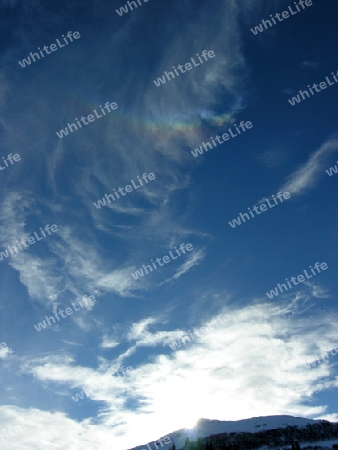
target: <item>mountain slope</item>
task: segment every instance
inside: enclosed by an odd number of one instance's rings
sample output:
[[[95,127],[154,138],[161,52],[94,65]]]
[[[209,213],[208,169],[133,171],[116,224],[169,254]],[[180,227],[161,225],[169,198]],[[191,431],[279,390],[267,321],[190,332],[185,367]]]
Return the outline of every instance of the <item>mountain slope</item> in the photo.
[[[159,440],[150,442],[140,446],[135,447],[129,450],[156,450],[156,444],[159,450],[167,450],[174,442],[177,449],[183,448],[187,436],[192,441],[196,441],[197,439],[221,433],[236,433],[245,432],[256,433],[260,431],[272,429],[284,428],[288,426],[297,426],[301,428],[309,424],[321,423],[322,421],[284,415],[278,415],[274,416],[267,416],[257,417],[236,421],[220,421],[216,420],[200,419],[194,428],[190,429],[181,429],[168,434],[172,443],[164,444],[162,438],[162,446]]]

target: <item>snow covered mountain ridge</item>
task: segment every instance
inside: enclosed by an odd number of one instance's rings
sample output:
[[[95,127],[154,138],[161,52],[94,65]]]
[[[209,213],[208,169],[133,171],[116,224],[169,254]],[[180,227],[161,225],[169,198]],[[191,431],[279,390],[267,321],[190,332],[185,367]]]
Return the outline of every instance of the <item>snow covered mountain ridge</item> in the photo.
[[[296,426],[302,428],[309,424],[322,423],[322,420],[315,420],[304,418],[285,415],[277,415],[275,416],[264,416],[235,421],[224,421],[204,419],[200,419],[194,427],[190,429],[180,429],[156,440],[133,448],[128,450],[169,450],[174,443],[178,450],[184,447],[186,437],[191,441],[196,441],[200,438],[204,438],[221,433],[238,433],[243,432],[256,433],[260,431],[277,429],[289,426]],[[170,442],[168,440],[169,436]]]

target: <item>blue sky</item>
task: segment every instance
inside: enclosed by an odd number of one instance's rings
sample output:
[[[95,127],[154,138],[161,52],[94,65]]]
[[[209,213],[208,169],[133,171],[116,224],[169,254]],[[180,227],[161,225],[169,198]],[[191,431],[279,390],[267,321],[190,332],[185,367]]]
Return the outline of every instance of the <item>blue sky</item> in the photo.
[[[255,36],[250,30],[272,14],[286,10],[292,1],[151,0],[121,16],[115,10],[125,5],[117,0],[46,3],[39,1],[1,0],[0,155],[9,165],[0,171],[0,252],[37,232],[41,239],[0,262],[0,342],[7,344],[0,349],[0,419],[2,430],[20,429],[0,444],[18,450],[29,448],[109,449],[123,450],[151,441],[178,428],[192,426],[199,417],[231,421],[259,415],[286,414],[337,421],[338,355],[308,369],[305,364],[337,346],[337,176],[324,172],[338,162],[338,133],[336,117],[338,85],[332,86],[292,107],[287,100],[337,70],[336,3],[314,1],[312,6]],[[243,121],[251,121],[254,127],[195,159],[190,151]],[[157,88],[153,82],[174,66],[184,64],[204,50],[214,50],[215,57]],[[328,269],[272,299],[265,294],[289,277],[296,277],[316,262],[327,263]],[[291,198],[233,229],[228,222],[274,195],[288,191]],[[87,116],[108,102],[116,102],[119,108],[61,139],[55,133],[82,116]],[[144,174],[154,173],[156,179],[98,210],[93,204],[119,187],[124,187]],[[18,62],[45,45],[50,46],[69,32],[79,31],[81,37],[23,68]],[[183,244],[191,244],[194,249],[136,280],[132,273]],[[33,326],[86,296],[97,300],[39,331]],[[41,238],[41,230],[55,223],[59,230]],[[169,345],[189,335],[190,339],[174,350]],[[5,158],[19,153],[21,159],[13,164]],[[71,397],[83,391],[86,396],[76,402]]]

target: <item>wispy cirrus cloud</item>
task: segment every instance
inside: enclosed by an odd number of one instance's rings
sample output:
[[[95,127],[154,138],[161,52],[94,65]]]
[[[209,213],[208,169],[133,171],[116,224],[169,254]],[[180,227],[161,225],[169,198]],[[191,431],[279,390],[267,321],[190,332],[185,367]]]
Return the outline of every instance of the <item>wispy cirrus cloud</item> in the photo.
[[[338,150],[338,138],[330,138],[316,151],[311,154],[308,160],[292,173],[288,177],[285,183],[281,186],[279,190],[288,192],[293,195],[301,195],[313,187],[314,187],[321,175],[328,157],[328,156]]]
[[[22,177],[23,172],[13,173],[11,185],[25,186],[25,191],[18,191],[21,199],[27,196],[35,199],[42,213],[39,219],[56,215],[64,224],[55,242],[48,249],[51,258],[43,264],[38,255],[21,255],[13,265],[32,298],[54,300],[66,291],[76,295],[96,289],[101,292],[109,292],[122,296],[131,295],[136,288],[129,274],[137,259],[148,257],[148,249],[162,248],[172,241],[193,234],[203,239],[202,233],[187,224],[189,205],[184,216],[177,214],[175,195],[189,186],[188,153],[181,150],[202,137],[204,121],[215,125],[244,106],[243,88],[247,76],[239,76],[239,70],[246,67],[242,53],[240,28],[238,23],[242,10],[251,7],[249,0],[240,6],[238,2],[202,7],[196,23],[192,22],[182,28],[182,35],[178,36],[171,29],[167,29],[168,45],[163,46],[154,39],[148,53],[156,55],[161,46],[161,57],[154,58],[155,64],[148,73],[142,73],[135,79],[133,70],[127,71],[122,65],[115,68],[113,79],[109,68],[102,64],[108,51],[113,59],[119,57],[117,48],[131,42],[136,21],[132,19],[108,39],[103,49],[98,45],[90,65],[86,66],[81,45],[73,46],[70,52],[61,52],[43,62],[52,68],[57,57],[65,61],[81,59],[86,77],[78,79],[78,95],[86,93],[96,75],[92,68],[95,64],[103,69],[100,77],[103,81],[97,99],[115,90],[118,94],[113,98],[119,105],[118,114],[103,119],[89,134],[82,130],[62,141],[57,140],[55,132],[59,124],[85,113],[88,108],[86,101],[74,102],[64,86],[57,99],[50,85],[58,80],[53,70],[48,81],[39,71],[29,83],[18,83],[21,89],[13,91],[14,96],[8,106],[4,92],[1,103],[10,110],[1,116],[6,145],[17,151],[27,148],[22,154],[24,170],[35,174],[31,177]],[[202,66],[167,86],[159,93],[152,83],[152,77],[166,69],[169,63],[182,61],[207,47],[215,51],[216,56],[210,65]],[[119,186],[124,186],[137,176],[150,171],[156,173],[156,185],[147,186],[109,206],[105,211],[97,211],[92,202]],[[101,249],[91,228],[92,223],[97,231],[137,246],[139,255],[130,252],[126,255],[122,264]],[[27,221],[27,211],[22,210],[22,215],[16,217],[15,223],[5,214],[4,228],[17,231],[11,237],[18,239],[20,223]],[[133,44],[129,61],[142,66],[141,56],[143,43],[139,41]],[[228,110],[216,113],[220,89],[227,97]],[[198,262],[198,257],[180,267],[173,279],[178,278]],[[40,190],[37,194],[37,183],[40,178],[46,179],[45,189],[53,193],[53,201]],[[3,84],[11,92],[12,80],[6,69],[2,72]],[[219,31],[210,36],[206,28],[210,20],[217,21]],[[15,98],[21,99],[20,110],[14,112]],[[208,118],[202,118],[199,111],[209,111]],[[137,289],[149,289],[148,285],[138,284]],[[177,18],[176,6],[173,4],[172,16]],[[80,221],[82,229],[81,238],[77,228]],[[183,38],[187,44],[183,47],[179,44]],[[23,51],[28,44],[24,40]],[[18,71],[18,80],[23,75]]]
[[[182,264],[178,269],[174,276],[173,274],[172,279],[176,280],[181,276],[187,272],[193,267],[200,264],[203,260],[206,254],[206,253],[205,249],[198,249],[200,250],[196,250],[193,254],[189,255],[189,259]]]

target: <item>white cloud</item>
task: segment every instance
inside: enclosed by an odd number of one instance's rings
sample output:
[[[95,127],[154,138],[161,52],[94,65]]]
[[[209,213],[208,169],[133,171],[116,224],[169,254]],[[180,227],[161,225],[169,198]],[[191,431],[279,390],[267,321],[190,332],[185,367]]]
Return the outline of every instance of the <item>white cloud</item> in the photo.
[[[333,422],[338,422],[338,414],[336,413],[332,414],[325,414],[324,416],[316,417],[313,419],[323,420],[327,420]]]
[[[3,195],[1,244],[6,245],[25,235],[27,219],[41,219],[31,198],[37,199],[44,208],[66,221],[55,240],[45,241],[51,258],[40,258],[31,248],[10,261],[32,298],[49,304],[67,291],[76,296],[110,292],[122,296],[131,295],[134,289],[147,289],[131,277],[135,248],[140,249],[137,258],[148,257],[149,249],[162,248],[184,236],[203,235],[185,226],[184,219],[178,216],[173,194],[188,187],[191,178],[183,171],[191,154],[183,151],[200,141],[202,134],[200,111],[209,111],[203,118],[215,126],[227,121],[244,106],[243,87],[245,83],[245,64],[241,47],[241,29],[237,21],[240,14],[257,7],[257,1],[231,1],[196,11],[197,22],[181,30],[163,51],[162,60],[154,69],[154,77],[173,64],[186,61],[207,44],[217,53],[214,60],[160,89],[153,86],[148,73],[128,71],[122,65],[114,67],[114,73],[123,77],[111,77],[111,66],[101,64],[110,55],[111,60],[117,58],[121,48],[133,40],[133,25],[136,21],[136,14],[130,18],[93,57],[92,67],[101,67],[100,80],[108,80],[112,93],[116,87],[134,98],[129,120],[107,118],[106,128],[89,138],[79,131],[76,137],[78,145],[69,140],[49,146],[50,122],[41,120],[45,111],[54,127],[56,106],[47,92],[55,78],[48,79],[48,88],[42,89],[46,73],[37,71],[33,82],[13,93],[6,115],[1,119],[6,140],[14,151],[27,143],[28,155],[25,170],[36,169],[33,179],[15,178],[33,187],[20,194]],[[325,406],[304,406],[304,398],[310,398],[317,390],[331,388],[329,361],[309,371],[302,364],[312,360],[314,354],[335,344],[336,317],[322,313],[307,322],[294,317],[312,306],[305,296],[281,307],[261,303],[239,310],[227,308],[232,322],[221,326],[210,319],[207,332],[175,353],[167,348],[158,349],[145,360],[143,347],[165,346],[186,334],[186,330],[162,330],[164,318],[149,317],[131,325],[123,343],[130,345],[119,354],[118,339],[104,334],[98,346],[98,353],[110,354],[110,360],[98,356],[96,368],[82,365],[71,355],[23,359],[21,372],[34,378],[34,382],[41,390],[58,386],[63,393],[54,392],[57,401],[71,394],[71,389],[84,390],[86,395],[99,409],[98,415],[89,419],[75,420],[62,413],[22,409],[9,406],[0,406],[0,421],[5,427],[21,423],[27,424],[27,429],[16,433],[12,450],[45,449],[48,443],[58,448],[107,450],[113,447],[118,450],[152,440],[202,416],[237,419],[247,415],[248,404],[253,415],[292,413],[300,415],[325,414]],[[336,148],[337,140],[326,144],[292,175],[286,184],[293,194],[301,193],[313,185],[325,155]],[[92,203],[119,185],[124,186],[136,175],[153,170],[158,181],[146,189],[141,189],[108,208],[97,210]],[[112,244],[107,251],[92,232],[92,220],[96,230],[127,241],[132,253],[120,262]],[[54,193],[53,204],[43,201],[40,187],[33,182],[46,173]],[[204,254],[200,249],[180,266],[172,279],[176,279],[202,261]],[[108,372],[134,357],[133,371],[125,377],[113,377]],[[220,90],[229,100],[227,110],[220,116],[216,115]],[[72,317],[84,331],[89,329],[89,321],[81,313]],[[0,94],[0,107],[4,106],[5,92],[11,85],[4,77]],[[258,395],[252,388],[258,383],[266,387],[265,395]],[[135,56],[143,52],[138,40],[134,44]],[[325,294],[315,286],[312,294],[320,298]],[[73,173],[68,169],[75,160],[80,161]],[[86,85],[79,79],[78,92],[85,91]],[[295,312],[294,316],[280,318],[285,311]],[[133,218],[132,226],[118,222]],[[69,106],[66,117],[76,117]],[[214,31],[210,39],[209,25],[212,21]],[[20,111],[10,109],[20,103]],[[75,342],[63,341],[75,348]],[[37,130],[40,142],[34,141]],[[33,412],[38,414],[38,420],[32,418]],[[51,155],[46,167],[43,163]],[[135,400],[136,408],[129,406]]]
[[[26,409],[13,406],[0,406],[0,421],[2,425],[0,432],[0,446],[4,445],[7,450],[26,450],[33,447],[37,450],[43,450],[51,441],[56,448],[66,448],[70,450],[77,450],[81,447],[82,448],[107,450],[112,447],[109,443],[109,429],[104,429],[104,427],[99,430],[94,426],[90,424],[88,420],[79,423],[67,417],[64,413],[43,411],[35,409]],[[97,446],[97,441],[101,441],[101,447]]]
[[[69,341],[62,339],[62,343],[63,342],[69,345],[74,346],[80,346],[84,345],[82,343],[78,343]]]
[[[6,346],[8,345],[4,343],[0,343],[0,359],[4,359],[8,358],[9,354],[13,353],[11,352],[13,351]]]
[[[191,254],[188,260],[183,263],[179,268],[175,275],[174,274],[173,279],[177,279],[182,275],[189,271],[192,267],[201,263],[205,256],[205,251],[204,249],[200,249]]]
[[[51,245],[51,240],[56,237],[52,236],[48,236],[41,242],[37,242],[5,259],[0,264],[5,264],[7,262],[20,273],[20,280],[27,288],[29,293],[32,298],[54,300],[60,292],[61,288],[61,277],[56,275],[54,270],[55,264],[55,259],[37,256],[41,245],[45,247]],[[1,206],[0,244],[4,247],[16,245],[16,240],[27,239],[35,231],[39,232],[39,228],[27,231],[27,220],[25,212],[36,207],[35,203],[27,192],[23,193],[12,191],[5,196]],[[40,224],[43,227],[49,222]]]
[[[134,350],[138,347],[154,347],[158,345],[168,345],[174,340],[182,338],[185,334],[184,331],[176,330],[178,331],[149,331],[149,326],[153,325],[152,329],[156,324],[163,323],[163,318],[150,317],[140,321],[133,324],[130,330],[126,336],[127,341],[136,341],[135,345]]]
[[[137,356],[142,347],[176,339],[187,330],[164,331],[157,328],[164,320],[154,317],[149,317],[132,325],[126,336],[127,341],[136,341],[128,351],[110,361],[102,359],[97,369],[76,364],[72,356],[58,355],[26,361],[21,368],[26,374],[32,373],[45,386],[52,384],[83,391],[89,399],[107,403],[99,415],[99,423],[94,427],[88,419],[72,426],[80,427],[84,436],[89,436],[105,449],[106,430],[111,426],[110,432],[116,449],[123,449],[150,441],[175,429],[181,428],[201,417],[236,420],[246,416],[250,404],[250,415],[288,414],[302,416],[325,416],[325,405],[315,407],[303,402],[319,391],[334,387],[337,383],[329,377],[334,357],[309,370],[304,364],[313,361],[315,355],[323,351],[337,346],[336,335],[337,316],[320,312],[316,316],[300,321],[298,316],[284,313],[295,308],[294,303],[285,301],[279,305],[259,302],[255,305],[237,309],[226,307],[231,320],[224,322],[215,317],[195,328],[201,330],[200,335],[175,352],[166,348],[151,358],[134,365],[128,362],[129,355]],[[134,369],[125,376],[111,376],[121,363]],[[127,405],[127,399],[135,401],[137,406],[131,410]],[[325,334],[321,329],[325,322]],[[254,388],[262,385],[260,391]],[[228,407],[224,411],[224,401]]]
[[[103,336],[102,339],[102,341],[100,345],[101,348],[114,348],[118,346],[119,344],[120,343],[115,340],[116,339],[112,339],[107,336]]]
[[[338,149],[338,139],[330,139],[324,143],[321,147],[310,156],[309,159],[290,175],[285,183],[279,190],[282,191],[287,191],[292,195],[300,195],[304,193],[315,185],[324,170],[324,165],[327,161],[327,157],[332,153]]]

